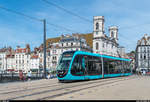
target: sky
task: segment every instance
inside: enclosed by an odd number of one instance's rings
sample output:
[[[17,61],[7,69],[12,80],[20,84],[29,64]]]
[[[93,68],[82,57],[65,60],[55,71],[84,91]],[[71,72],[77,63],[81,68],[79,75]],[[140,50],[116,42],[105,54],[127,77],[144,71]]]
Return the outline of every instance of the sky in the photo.
[[[124,46],[127,52],[131,52],[129,51],[135,50],[138,39],[139,40],[146,34],[150,35],[150,8],[149,3],[150,5],[150,0],[47,0],[60,6],[76,14],[92,21],[93,21],[93,16],[104,16],[105,21],[104,26],[106,35],[109,35],[108,28],[111,26],[118,26],[119,30],[118,34],[119,38],[119,45]],[[59,9],[52,5],[46,3],[41,0],[0,0],[0,6],[19,12],[23,13],[30,16],[35,17],[39,19],[46,19],[47,22],[61,26],[72,30],[74,31],[69,31],[64,29],[52,26],[47,24],[46,29],[47,27],[47,38],[57,37],[63,34],[82,33],[93,33],[93,23],[88,22],[75,16],[69,14]],[[43,23],[38,21],[27,18],[10,12],[0,9],[0,48],[7,46],[12,46],[14,49],[18,45],[24,48],[26,44],[30,44],[31,49],[32,48],[40,46],[41,43],[43,43]]]

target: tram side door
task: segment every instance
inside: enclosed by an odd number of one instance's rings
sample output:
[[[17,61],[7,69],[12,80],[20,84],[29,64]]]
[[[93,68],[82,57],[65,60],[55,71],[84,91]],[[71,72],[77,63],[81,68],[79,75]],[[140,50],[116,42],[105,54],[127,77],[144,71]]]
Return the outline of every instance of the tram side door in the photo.
[[[84,70],[84,75],[85,79],[89,79],[88,76],[88,69],[87,71],[88,67],[88,60],[87,56],[83,56],[82,59],[82,66]]]

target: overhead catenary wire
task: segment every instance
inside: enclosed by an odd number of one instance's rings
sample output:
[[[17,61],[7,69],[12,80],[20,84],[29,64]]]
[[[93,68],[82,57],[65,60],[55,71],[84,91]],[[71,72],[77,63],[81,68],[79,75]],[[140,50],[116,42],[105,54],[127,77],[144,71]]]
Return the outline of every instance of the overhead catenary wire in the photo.
[[[0,5],[0,9],[2,9],[9,12],[14,13],[18,15],[23,16],[30,19],[38,21],[43,22],[44,19],[41,19],[27,15],[23,13],[12,10],[7,8]],[[46,24],[59,28],[63,29],[67,31],[76,32],[76,31],[70,29],[59,25],[48,22],[46,22]]]
[[[69,14],[77,17],[81,19],[90,23],[92,23],[92,21],[88,19],[77,14],[62,7],[56,4],[46,0],[41,0],[44,2],[50,5],[52,5],[58,8],[59,9],[64,11]]]
[[[29,16],[23,13],[12,10],[4,7],[0,5],[0,8],[6,11],[17,14],[18,15],[20,15],[28,18],[33,20],[40,21],[40,22],[44,20],[40,19],[39,19],[35,17]]]
[[[61,28],[67,31],[75,32],[77,31],[72,30],[62,26],[58,25],[48,22],[46,23],[49,25],[54,26],[58,28]]]
[[[33,17],[25,14],[26,14],[19,12],[7,8],[0,5],[0,9],[3,9],[4,10],[12,13],[14,13],[18,15],[23,16],[33,20],[40,21],[40,22],[43,22],[43,19],[39,19],[40,18]],[[47,22],[47,24],[56,27],[56,28],[61,28],[65,30],[70,32],[71,31],[72,32],[77,32],[68,28],[55,24],[49,22]],[[119,29],[123,30],[122,29],[129,29],[129,28],[131,29],[131,28],[137,27],[137,26],[141,26],[141,25],[135,25],[135,26],[131,26],[131,27],[121,27]],[[54,4],[56,6],[60,8],[62,8],[62,7],[56,5],[57,4],[51,3],[51,4]],[[68,13],[70,13],[70,14],[75,14],[69,11]],[[123,38],[126,38],[124,36],[120,35]],[[45,1],[48,2],[47,0],[42,0],[42,1]],[[62,9],[65,10],[67,12],[68,10],[65,9]],[[142,24],[142,26],[145,25],[145,24]],[[146,23],[146,24],[149,24],[149,23]],[[83,18],[84,20],[86,20]],[[50,2],[49,2],[50,3]],[[79,16],[80,17],[80,16]]]
[[[30,19],[38,21],[43,22],[43,20],[38,18],[27,15],[23,13],[18,12],[4,7],[0,5],[0,8],[6,11],[17,14],[18,15],[26,17]],[[62,26],[48,22],[45,22],[49,25],[54,26],[54,27],[63,29],[70,32],[77,32],[75,31]],[[122,38],[126,38],[124,36],[120,35]]]
[[[149,25],[150,23],[145,23],[141,24],[135,25],[125,27],[121,27],[118,29],[125,30],[123,29],[128,29],[135,28],[140,26]]]

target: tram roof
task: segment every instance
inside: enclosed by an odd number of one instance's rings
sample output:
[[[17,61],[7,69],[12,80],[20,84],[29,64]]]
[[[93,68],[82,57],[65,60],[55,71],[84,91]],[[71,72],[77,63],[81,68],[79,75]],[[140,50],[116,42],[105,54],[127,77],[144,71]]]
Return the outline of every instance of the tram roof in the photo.
[[[112,56],[104,55],[93,53],[81,51],[75,51],[74,55],[75,53],[75,55],[80,54],[88,55],[100,57],[111,59],[119,60],[130,61],[131,61],[131,59],[121,58]],[[68,50],[67,52],[69,52]]]

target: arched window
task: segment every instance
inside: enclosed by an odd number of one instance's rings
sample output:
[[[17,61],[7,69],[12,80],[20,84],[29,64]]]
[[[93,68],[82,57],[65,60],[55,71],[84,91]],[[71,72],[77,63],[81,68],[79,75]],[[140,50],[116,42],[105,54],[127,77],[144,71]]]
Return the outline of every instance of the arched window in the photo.
[[[98,42],[97,44],[96,42],[96,50],[98,50],[99,46]]]
[[[99,23],[96,23],[96,30],[100,29],[99,28]]]
[[[114,37],[114,32],[112,30],[111,35],[111,37]]]

